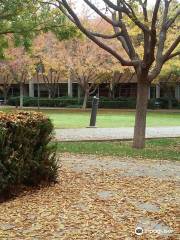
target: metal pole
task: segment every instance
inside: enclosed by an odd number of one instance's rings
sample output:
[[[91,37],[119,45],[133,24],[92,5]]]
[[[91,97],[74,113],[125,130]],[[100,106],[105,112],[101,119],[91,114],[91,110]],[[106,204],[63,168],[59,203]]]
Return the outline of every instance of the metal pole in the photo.
[[[96,120],[97,112],[98,108],[99,98],[98,99],[95,95],[93,98],[92,104],[92,108],[90,121],[90,125],[88,126],[93,127],[97,126],[96,125]]]

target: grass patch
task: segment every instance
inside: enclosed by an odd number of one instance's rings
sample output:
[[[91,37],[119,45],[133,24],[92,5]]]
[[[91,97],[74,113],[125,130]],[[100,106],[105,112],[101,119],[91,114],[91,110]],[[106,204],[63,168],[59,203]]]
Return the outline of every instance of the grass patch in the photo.
[[[131,147],[132,143],[131,141],[109,142],[66,142],[58,143],[58,151],[61,153],[65,152],[81,154],[93,154],[110,156],[129,157],[147,159],[177,160],[178,162],[180,159],[180,138],[176,138],[172,139],[168,138],[170,139],[155,139],[147,140],[146,143],[146,148],[141,150],[134,149]]]
[[[57,128],[83,128],[89,126],[90,116],[90,110],[85,111],[79,110],[73,110],[69,109],[65,110],[64,109],[56,110],[39,110],[41,111],[50,117],[56,129]],[[135,118],[135,111],[111,110],[106,110],[100,109],[97,116],[97,127],[105,128],[126,127],[133,127]],[[148,112],[147,117],[147,127],[172,126],[180,126],[180,112]],[[1,109],[4,111],[15,111],[14,107],[13,109]]]
[[[46,112],[46,113],[52,120],[56,128],[80,128],[87,127],[89,124],[90,116],[90,112],[58,112],[54,113],[50,112]],[[126,127],[132,127],[134,126],[135,118],[135,112],[110,111],[102,112],[100,110],[97,116],[97,127],[105,128]],[[164,126],[180,126],[180,114],[178,113],[165,113],[149,112],[147,115],[147,127]]]

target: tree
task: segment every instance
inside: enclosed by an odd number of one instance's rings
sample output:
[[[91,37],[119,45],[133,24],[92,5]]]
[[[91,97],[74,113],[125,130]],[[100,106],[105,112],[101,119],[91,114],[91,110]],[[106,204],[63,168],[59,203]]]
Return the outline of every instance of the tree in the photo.
[[[4,99],[4,103],[6,104],[7,103],[7,99],[8,93],[10,89],[12,82],[13,79],[7,62],[5,61],[1,61],[0,64],[0,90],[2,91]]]
[[[51,31],[55,33],[57,37],[61,40],[70,38],[78,33],[77,28],[73,25],[70,22],[63,14],[59,14],[56,9],[52,8],[47,5],[40,5],[40,0],[26,0],[28,1],[20,0],[4,0],[0,2],[0,58],[3,59],[4,57],[4,49],[8,49],[8,38],[13,39],[16,47],[23,46],[27,51],[31,47],[32,43],[32,39],[34,39],[39,33]]]
[[[20,88],[20,107],[24,107],[23,106],[24,84],[31,78],[34,71],[34,67],[33,62],[32,60],[23,47],[18,47],[20,48],[12,48],[7,50],[6,53],[6,58],[10,59],[8,63],[11,74],[12,74],[13,82],[18,83]]]
[[[82,38],[74,38],[71,40],[61,41],[52,33],[49,32],[44,34],[39,35],[34,41],[33,48],[33,55],[38,56],[41,60],[44,65],[44,74],[42,74],[42,78],[49,92],[49,96],[55,96],[57,89],[57,85],[62,79],[66,79],[69,77],[72,81],[72,77],[80,86],[83,91],[84,95],[84,100],[83,109],[85,109],[87,101],[89,95],[93,94],[96,90],[100,82],[104,81],[108,71],[111,72],[115,67],[117,65],[115,59],[114,62],[110,54],[108,54],[99,48],[88,39]]]
[[[53,1],[53,5],[66,15],[85,35],[100,47],[108,52],[118,60],[124,66],[130,66],[134,68],[137,76],[137,100],[133,147],[138,148],[143,148],[145,144],[146,117],[148,98],[148,90],[152,81],[159,75],[163,66],[167,61],[180,54],[179,48],[180,36],[178,32],[177,20],[180,14],[179,2],[170,0],[156,0],[152,10],[148,12],[147,0],[137,0],[133,1],[123,0],[112,1],[108,0],[101,0],[104,4],[104,8],[99,8],[97,4],[89,0],[84,0],[84,1],[90,9],[102,19],[112,26],[112,34],[105,34],[102,32],[91,31],[89,24],[83,24],[83,22],[75,11],[74,5],[71,5],[71,1],[63,0],[59,0],[57,1]],[[137,28],[140,33],[140,44],[144,54],[139,54],[130,35],[129,22]],[[121,53],[116,50],[106,42],[103,39],[116,39],[116,41],[120,42],[128,58],[124,58]],[[167,41],[170,29],[174,29],[174,37],[171,41]],[[51,1],[45,1],[50,4],[51,4]]]
[[[70,77],[76,81],[80,86],[84,94],[84,99],[82,109],[86,109],[88,97],[96,92],[98,87],[102,82],[106,81],[107,75],[112,74],[113,68],[115,68],[116,64],[113,60],[110,54],[103,51],[90,41],[87,39],[78,40],[74,39],[75,40],[68,41],[65,45],[65,52],[66,50],[65,56],[67,63],[66,63],[70,73]]]
[[[41,78],[45,84],[49,94],[49,98],[53,97],[54,98],[56,96],[58,85],[63,78],[67,78],[67,70],[65,65],[64,56],[65,52],[64,51],[64,46],[58,38],[51,32],[47,32],[49,33],[44,33],[40,35],[34,40],[33,45],[33,56],[35,56],[43,65],[43,73],[41,74]]]
[[[45,71],[42,75],[43,82],[44,82],[48,90],[48,97],[51,98],[55,98],[56,94],[57,94],[58,86],[59,83],[61,79],[63,74],[62,71],[51,68],[50,67],[47,73]]]

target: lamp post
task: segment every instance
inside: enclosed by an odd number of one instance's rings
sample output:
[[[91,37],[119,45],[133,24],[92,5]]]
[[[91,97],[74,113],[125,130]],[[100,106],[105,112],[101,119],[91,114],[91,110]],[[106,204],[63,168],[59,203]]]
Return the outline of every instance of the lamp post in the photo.
[[[40,91],[39,78],[39,74],[43,74],[44,72],[44,66],[41,60],[36,66],[35,71],[36,69],[37,84],[37,88],[38,94],[37,101],[38,105],[37,103],[38,107],[38,111],[40,108]]]

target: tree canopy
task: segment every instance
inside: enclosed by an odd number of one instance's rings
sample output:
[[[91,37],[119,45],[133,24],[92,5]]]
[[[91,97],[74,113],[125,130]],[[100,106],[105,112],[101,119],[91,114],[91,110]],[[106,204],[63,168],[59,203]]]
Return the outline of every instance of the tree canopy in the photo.
[[[27,49],[29,49],[32,43],[32,39],[37,36],[40,32],[44,32],[51,31],[55,33],[57,37],[61,40],[70,38],[78,33],[77,28],[73,25],[70,22],[63,14],[59,14],[56,9],[53,8],[48,5],[40,5],[40,1],[36,0],[32,1],[32,0],[23,1],[25,0],[2,0],[0,3],[0,58],[3,59],[4,57],[4,49],[8,48],[8,39],[11,38],[14,42],[15,46],[23,46]]]

